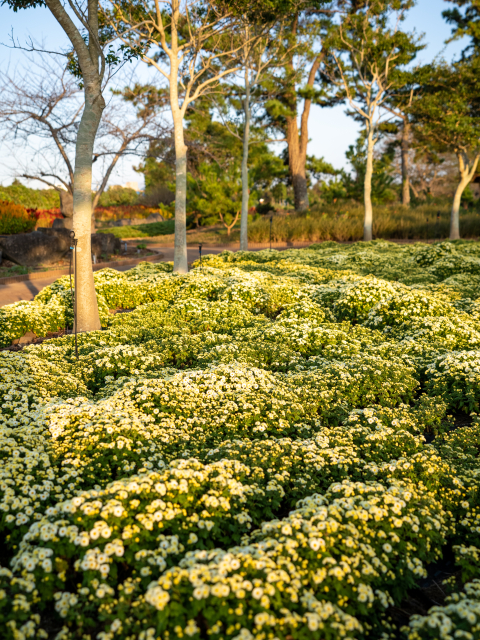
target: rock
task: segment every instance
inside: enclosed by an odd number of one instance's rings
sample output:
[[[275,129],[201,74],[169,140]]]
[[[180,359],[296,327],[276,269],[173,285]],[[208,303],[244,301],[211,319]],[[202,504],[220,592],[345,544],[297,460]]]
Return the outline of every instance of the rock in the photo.
[[[92,241],[92,254],[99,257],[102,253],[105,254],[119,253],[121,249],[121,243],[120,239],[115,237],[114,234],[109,233],[107,234],[102,233],[98,234],[92,234],[91,243]]]
[[[145,219],[144,223],[164,222],[164,219],[162,215],[158,213],[153,213],[155,214],[151,214]]]
[[[18,344],[21,345],[28,344],[32,342],[37,338],[36,334],[30,331],[29,330],[26,334],[19,339]]]
[[[70,250],[71,242],[70,230],[63,228],[41,228],[31,233],[0,236],[0,254],[12,261],[23,266],[36,266],[40,264],[52,264],[67,256]],[[121,249],[121,241],[112,234],[92,234],[91,238],[92,248],[92,254],[98,256],[105,254],[119,253]]]
[[[73,196],[70,192],[63,189],[59,189],[60,203],[61,213],[67,218],[73,218]]]
[[[159,213],[150,214],[147,218],[124,218],[111,222],[102,222],[99,226],[103,226],[104,228],[111,227],[115,227],[132,226],[152,223],[157,222],[163,222],[164,220],[163,216]]]
[[[66,254],[69,250],[71,245],[71,241],[70,230],[63,228],[54,228],[38,227],[37,231],[56,238],[58,239],[59,244]]]
[[[62,237],[56,234],[44,233],[38,230],[30,233],[19,234],[4,236],[0,236],[0,248],[4,257],[22,266],[36,266],[41,263],[46,264],[51,264],[56,262],[63,258],[68,251],[69,243]]]
[[[65,229],[72,230],[73,228],[73,218],[57,218],[53,221],[52,228],[55,229]]]

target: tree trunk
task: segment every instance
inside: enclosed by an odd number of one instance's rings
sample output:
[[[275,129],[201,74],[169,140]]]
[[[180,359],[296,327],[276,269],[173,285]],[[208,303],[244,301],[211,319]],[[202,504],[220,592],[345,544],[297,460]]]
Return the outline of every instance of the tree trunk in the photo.
[[[401,148],[401,157],[402,179],[402,204],[406,207],[410,207],[410,192],[409,169],[409,137],[410,125],[405,118],[403,125]]]
[[[244,112],[243,152],[242,159],[242,202],[241,219],[240,242],[240,250],[248,251],[248,223],[249,195],[248,164],[249,144],[250,122],[250,96],[249,73],[248,66],[245,71],[245,89]]]
[[[459,216],[459,211],[461,203],[461,198],[465,189],[474,177],[476,172],[480,157],[478,154],[474,159],[471,168],[469,169],[468,157],[461,152],[457,152],[457,157],[459,165],[459,171],[461,178],[456,190],[452,206],[450,226],[450,240],[455,240],[460,239]]]
[[[364,206],[365,210],[364,217],[364,241],[370,241],[373,237],[372,233],[373,219],[373,215],[371,197],[372,178],[373,172],[373,147],[374,149],[373,132],[371,126],[369,126],[367,145],[367,155],[365,176],[364,185]]]
[[[59,189],[60,203],[60,207],[62,215],[66,218],[73,218],[73,196],[71,192],[63,189]]]
[[[287,116],[287,139],[289,162],[289,167],[294,194],[294,202],[295,210],[299,212],[304,211],[309,207],[306,173],[306,160],[301,152],[296,112],[294,116]]]
[[[92,172],[93,146],[105,103],[100,91],[88,92],[88,85],[86,82],[85,93],[85,105],[78,131],[76,145],[73,204],[74,205],[73,228],[77,242],[76,296],[77,304],[77,331],[81,332],[101,329],[93,276],[91,252],[92,210]]]
[[[176,184],[175,207],[175,229],[174,252],[174,272],[183,273],[188,273],[188,267],[186,237],[186,206],[187,184],[187,147],[184,142],[183,119],[182,114],[178,111],[172,109],[174,124],[175,151],[176,159]]]
[[[456,189],[453,201],[451,213],[450,230],[450,240],[455,240],[460,239],[459,216],[459,211],[461,202],[461,198],[464,191],[469,182],[469,175],[464,173],[461,177],[461,179]]]

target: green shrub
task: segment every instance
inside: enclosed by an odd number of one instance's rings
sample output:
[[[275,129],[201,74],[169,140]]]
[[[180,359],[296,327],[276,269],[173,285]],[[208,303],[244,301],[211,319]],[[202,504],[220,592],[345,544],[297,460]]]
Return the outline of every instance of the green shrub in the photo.
[[[131,226],[113,227],[106,229],[98,229],[96,233],[113,233],[118,238],[135,238],[152,237],[164,235],[168,235],[174,233],[174,220],[167,220],[163,222],[158,222],[135,225]]]
[[[27,208],[38,209],[54,209],[60,207],[60,199],[59,192],[55,189],[33,189],[25,186],[16,179],[11,185],[6,187],[0,186],[0,200],[2,200],[22,205]]]
[[[451,408],[466,412],[478,411],[480,399],[480,351],[461,351],[449,353],[436,359],[426,371],[427,380],[426,389],[429,394],[442,397]]]

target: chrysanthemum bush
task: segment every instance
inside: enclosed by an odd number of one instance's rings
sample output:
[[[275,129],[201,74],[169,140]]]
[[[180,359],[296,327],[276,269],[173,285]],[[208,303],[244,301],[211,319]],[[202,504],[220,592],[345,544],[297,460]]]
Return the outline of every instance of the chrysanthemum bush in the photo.
[[[187,275],[173,274],[171,264],[143,264],[122,274],[108,269],[94,274],[103,330],[78,335],[78,360],[71,334],[0,354],[0,629],[7,640],[169,640],[180,638],[250,640],[359,639],[480,638],[478,580],[480,576],[480,426],[479,412],[480,294],[480,245],[474,242],[402,246],[378,242],[344,246],[328,243],[304,250],[225,253],[207,257]],[[45,288],[33,302],[9,305],[0,309],[0,338],[4,346],[31,330],[40,336],[72,324],[72,303],[68,276]],[[397,629],[391,613],[441,562],[446,551],[450,558],[449,599]]]

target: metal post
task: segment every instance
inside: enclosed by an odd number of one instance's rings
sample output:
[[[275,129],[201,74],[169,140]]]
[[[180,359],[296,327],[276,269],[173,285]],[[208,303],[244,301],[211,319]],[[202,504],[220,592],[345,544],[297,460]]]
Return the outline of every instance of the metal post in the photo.
[[[272,248],[272,230],[273,216],[270,216],[270,251]]]
[[[202,264],[202,245],[203,244],[199,243],[199,251],[200,267]]]
[[[71,240],[73,246],[70,247],[71,251],[74,251],[74,281],[75,285],[74,296],[74,323],[75,345],[75,356],[78,361],[78,355],[77,332],[77,259],[76,261],[77,254],[76,250],[78,241],[75,237],[75,232],[72,230],[70,233]],[[70,275],[70,288],[71,286],[71,273]]]

